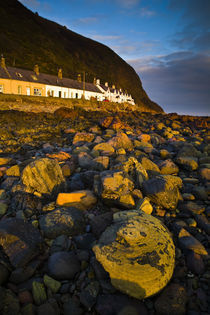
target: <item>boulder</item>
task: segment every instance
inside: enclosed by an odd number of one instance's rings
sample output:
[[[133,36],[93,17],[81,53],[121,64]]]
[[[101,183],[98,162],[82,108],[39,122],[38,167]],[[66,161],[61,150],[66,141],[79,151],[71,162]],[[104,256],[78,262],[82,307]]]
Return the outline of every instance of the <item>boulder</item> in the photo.
[[[172,160],[168,159],[166,160],[165,160],[159,163],[159,165],[160,171],[162,175],[174,175],[178,174],[179,170],[179,168]]]
[[[77,145],[77,146],[85,143],[86,142],[92,142],[95,137],[95,135],[91,133],[81,132],[77,132],[74,137],[73,140],[73,145]]]
[[[108,141],[108,143],[116,149],[120,149],[122,148],[126,150],[131,151],[133,150],[133,146],[132,142],[125,133],[121,132],[117,132],[117,135]]]
[[[138,184],[137,185],[141,186],[143,182],[149,178],[147,172],[140,162],[135,158],[134,157],[130,157],[122,166],[122,170],[131,177],[134,182]]]
[[[40,234],[38,229],[34,228],[30,223],[27,223],[23,220],[14,218],[11,218],[0,221],[0,244],[3,249],[5,253],[9,258],[11,263],[15,268],[24,266],[32,259],[36,256],[40,254],[43,242],[43,240]]]
[[[65,180],[61,169],[57,161],[47,158],[41,158],[43,159],[36,160],[27,165],[23,170],[21,178],[22,182],[26,187],[27,192],[32,193],[38,192],[40,194],[46,195],[49,197],[53,197],[57,193],[64,187]]]
[[[95,181],[95,185],[96,191],[105,203],[111,206],[118,206],[127,209],[133,208],[135,205],[135,203],[131,193],[134,188],[134,184],[129,178],[125,177],[123,172],[116,172],[109,171],[105,172],[102,172],[100,177]],[[98,179],[98,184],[97,182]]]
[[[72,207],[63,209],[62,208],[52,211],[47,214],[42,216],[39,221],[40,228],[46,238],[53,239],[62,234],[70,236],[76,235],[81,233],[84,232],[85,224],[83,215],[82,211]]]
[[[115,150],[112,145],[106,142],[102,142],[104,143],[100,143],[95,146],[94,145],[93,152],[97,151],[95,152],[99,152],[102,154],[100,155],[110,156],[114,154],[115,152]]]
[[[114,214],[113,223],[102,234],[98,242],[93,248],[97,260],[101,263],[105,270],[109,273],[113,286],[117,289],[131,296],[139,299],[143,299],[152,295],[164,288],[171,278],[173,272],[175,261],[175,247],[168,231],[159,220],[150,215],[148,215],[141,211],[133,210],[119,212]]]
[[[181,196],[179,190],[182,186],[182,181],[180,177],[169,175],[161,175],[153,178],[147,181],[144,181],[142,185],[142,190],[145,196],[146,196],[153,202],[159,206],[161,206],[165,208],[165,209],[169,209],[173,210],[176,209],[178,202],[181,198]]]

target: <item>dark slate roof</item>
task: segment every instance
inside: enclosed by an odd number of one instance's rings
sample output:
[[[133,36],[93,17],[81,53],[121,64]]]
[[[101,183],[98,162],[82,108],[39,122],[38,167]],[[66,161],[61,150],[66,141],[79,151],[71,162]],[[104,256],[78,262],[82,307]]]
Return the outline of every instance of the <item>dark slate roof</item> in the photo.
[[[51,85],[56,86],[71,88],[82,90],[83,90],[83,83],[72,79],[67,78],[59,79],[57,76],[48,74],[41,73],[37,76],[34,71],[27,70],[13,67],[7,67],[6,70],[1,67],[0,68],[0,78],[2,78],[6,79],[10,78],[14,80],[30,82],[35,82],[47,85]],[[94,84],[85,82],[85,90],[94,92],[101,93],[101,92]]]

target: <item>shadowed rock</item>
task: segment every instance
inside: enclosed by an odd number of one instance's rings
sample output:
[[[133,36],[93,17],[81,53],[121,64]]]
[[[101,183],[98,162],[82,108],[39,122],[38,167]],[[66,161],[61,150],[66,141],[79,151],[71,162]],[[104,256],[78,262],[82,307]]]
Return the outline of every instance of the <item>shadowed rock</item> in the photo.
[[[41,247],[43,240],[38,230],[28,223],[24,222],[24,220],[12,218],[4,220],[0,222],[0,243],[5,253],[9,257],[11,264],[15,267],[20,267],[24,266],[33,258],[40,253]]]

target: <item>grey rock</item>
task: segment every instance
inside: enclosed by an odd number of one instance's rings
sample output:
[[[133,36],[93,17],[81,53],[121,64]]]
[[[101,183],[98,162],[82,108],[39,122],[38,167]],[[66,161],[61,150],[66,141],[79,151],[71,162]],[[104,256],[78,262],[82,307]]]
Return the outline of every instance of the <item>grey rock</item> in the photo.
[[[58,280],[60,280],[73,279],[76,274],[76,273],[80,271],[80,263],[76,255],[72,252],[66,252],[60,251],[62,252],[57,252],[53,254],[49,257],[48,263],[48,267],[49,273],[52,277]]]

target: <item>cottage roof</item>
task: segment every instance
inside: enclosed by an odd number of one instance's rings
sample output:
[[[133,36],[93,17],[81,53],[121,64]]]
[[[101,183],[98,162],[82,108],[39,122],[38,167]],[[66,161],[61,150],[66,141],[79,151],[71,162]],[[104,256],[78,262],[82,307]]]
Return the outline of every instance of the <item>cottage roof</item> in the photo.
[[[57,86],[83,90],[83,83],[73,79],[65,78],[59,79],[57,76],[48,74],[41,73],[37,76],[34,71],[22,69],[14,67],[8,67],[5,69],[1,67],[0,68],[0,78],[17,80],[18,81],[35,82],[47,85]],[[85,90],[99,93],[103,94],[102,93],[97,87],[97,86],[91,83],[85,82]]]

